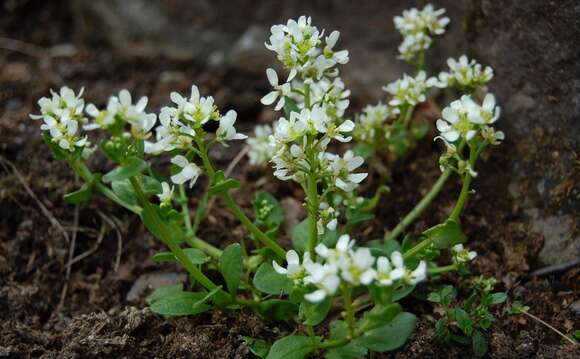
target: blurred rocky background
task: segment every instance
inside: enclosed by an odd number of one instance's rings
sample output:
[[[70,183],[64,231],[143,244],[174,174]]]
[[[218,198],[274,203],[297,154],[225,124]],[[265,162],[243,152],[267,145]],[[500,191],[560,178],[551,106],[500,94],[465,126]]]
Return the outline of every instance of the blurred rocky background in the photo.
[[[396,58],[397,46],[401,40],[392,23],[392,17],[410,6],[424,6],[424,1],[368,0],[362,1],[336,0],[284,1],[228,0],[91,0],[50,1],[4,0],[0,6],[0,60],[11,50],[28,53],[43,62],[48,57],[71,56],[87,48],[107,56],[179,61],[203,68],[210,75],[214,72],[227,82],[227,71],[241,72],[262,83],[266,92],[265,66],[276,66],[274,55],[263,48],[271,25],[304,14],[311,15],[317,27],[341,30],[339,46],[349,49],[351,61],[342,72],[346,83],[353,91],[353,103],[357,111],[365,102],[382,99],[381,86],[412,69]],[[498,96],[503,112],[499,128],[507,133],[508,140],[501,150],[509,153],[510,164],[503,167],[512,172],[509,193],[513,200],[513,213],[524,216],[532,231],[544,237],[544,247],[538,258],[543,266],[564,263],[580,257],[580,156],[580,71],[580,3],[576,0],[441,0],[433,2],[436,7],[445,7],[452,22],[445,37],[437,39],[428,56],[428,64],[432,72],[442,70],[446,57],[456,57],[465,53],[494,68],[495,76],[489,89]],[[261,94],[252,89],[245,90],[221,95],[235,95],[234,105],[242,107],[257,102]],[[158,73],[150,70],[151,82],[186,77],[183,72],[160,69]],[[13,64],[11,68],[1,70],[26,79],[26,69]],[[4,88],[2,93],[10,93],[10,89]]]

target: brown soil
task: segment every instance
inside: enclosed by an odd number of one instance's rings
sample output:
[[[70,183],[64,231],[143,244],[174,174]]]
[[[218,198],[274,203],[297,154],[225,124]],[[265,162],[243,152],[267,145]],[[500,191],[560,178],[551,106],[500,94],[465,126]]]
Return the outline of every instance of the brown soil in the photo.
[[[86,101],[103,104],[108,96],[123,88],[150,96],[150,108],[158,108],[167,102],[169,90],[187,92],[192,82],[201,85],[202,92],[214,94],[220,108],[235,108],[239,113],[241,130],[249,133],[256,122],[270,120],[273,114],[263,109],[257,100],[266,89],[265,79],[240,72],[208,70],[195,63],[171,61],[159,58],[133,59],[114,56],[106,50],[91,51],[81,48],[75,56],[56,58],[40,54],[28,55],[13,51],[1,53],[0,62],[0,276],[0,356],[13,358],[28,357],[58,358],[121,357],[148,357],[239,358],[252,357],[240,336],[253,336],[272,340],[294,329],[284,324],[264,322],[250,312],[215,312],[192,318],[163,319],[147,310],[142,295],[137,303],[128,302],[126,296],[135,281],[144,273],[180,271],[179,267],[151,262],[150,256],[163,247],[144,230],[138,219],[99,196],[77,207],[65,204],[61,197],[80,186],[65,165],[54,160],[41,140],[38,124],[28,118],[29,112],[36,112],[36,99],[65,84],[76,89],[85,85]],[[472,272],[498,278],[498,289],[509,291],[510,300],[521,300],[531,306],[531,312],[567,334],[578,328],[579,314],[570,305],[578,299],[580,270],[574,269],[540,278],[527,276],[537,266],[536,259],[543,240],[524,224],[520,210],[512,204],[508,190],[507,158],[515,144],[508,141],[477,169],[482,174],[475,182],[476,193],[468,203],[462,223],[471,245],[480,254]],[[376,220],[355,232],[360,240],[380,237],[385,227],[392,227],[421,197],[439,175],[437,164],[438,148],[427,138],[406,162],[395,164],[390,182],[393,192],[380,203]],[[487,333],[490,344],[490,356],[496,358],[580,358],[580,348],[564,343],[558,335],[535,321],[505,314],[506,305],[495,309],[497,319]],[[435,340],[431,323],[422,318],[417,329],[405,346],[396,352],[376,357],[417,358],[464,358],[472,355],[469,347],[441,344]],[[248,211],[255,189],[270,191],[281,200],[293,203],[302,197],[298,187],[270,179],[269,171],[248,167],[245,158],[237,165],[234,175],[240,179],[245,190],[234,195]],[[222,247],[247,232],[217,201],[199,235],[214,244]],[[435,204],[411,227],[414,234],[444,219],[451,208],[458,189],[458,181],[450,181]],[[211,153],[218,165],[224,169],[241,149],[240,144]],[[402,303],[419,315],[432,313],[431,304],[411,298]],[[68,281],[65,272],[75,234],[74,258],[94,248],[93,252],[72,265]],[[92,159],[91,167],[104,172],[110,165],[101,159]],[[466,280],[447,275],[444,280],[465,289]],[[68,232],[68,241],[48,215]],[[360,108],[355,94],[353,108]],[[375,175],[371,189],[380,182]],[[194,198],[202,186],[198,185],[192,194]]]

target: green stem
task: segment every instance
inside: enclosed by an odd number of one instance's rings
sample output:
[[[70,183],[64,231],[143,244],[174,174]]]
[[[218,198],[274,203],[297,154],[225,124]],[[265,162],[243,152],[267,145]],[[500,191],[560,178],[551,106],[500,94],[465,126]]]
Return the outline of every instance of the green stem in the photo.
[[[315,248],[317,244],[318,238],[317,220],[318,214],[318,209],[319,205],[318,200],[318,195],[317,182],[314,174],[308,174],[307,194],[306,201],[307,201],[308,219],[308,231],[309,235],[308,240],[308,248],[311,256],[315,259]]]
[[[242,209],[238,206],[227,192],[220,193],[220,196],[224,201],[230,210],[242,223],[250,232],[253,236],[269,248],[280,258],[285,258],[286,253],[285,250],[258,228],[245,214]],[[202,160],[204,167],[208,173],[212,182],[213,182],[216,172],[208,158],[207,152],[207,148],[202,140],[196,140],[199,150],[199,154]]]
[[[188,204],[188,199],[186,195],[184,186],[185,185],[182,184],[178,185],[179,191],[179,202],[181,206],[183,219],[188,233],[192,233],[192,226]]]
[[[187,270],[193,278],[197,281],[205,288],[210,291],[216,289],[218,286],[202,273],[200,269],[193,264],[182,249],[173,239],[168,228],[159,216],[157,211],[151,204],[147,198],[137,177],[131,177],[130,181],[135,191],[137,197],[143,208],[143,212],[142,215],[148,217],[160,238],[169,248],[179,261]],[[226,294],[222,291],[225,296]]]
[[[456,223],[459,219],[459,217],[467,199],[470,191],[470,185],[472,180],[472,176],[468,172],[464,175],[462,188],[459,197],[453,210],[448,219],[454,220]],[[480,151],[470,147],[470,152],[469,165],[473,168]]]
[[[101,183],[100,180],[95,180],[95,176],[93,174],[83,162],[77,160],[75,161],[68,161],[69,164],[73,171],[87,183],[90,184],[105,196],[114,202],[132,212],[136,214],[140,214],[142,212],[142,208],[136,205],[132,205],[128,204],[123,201],[111,190],[106,186]]]
[[[215,259],[219,259],[223,251],[218,248],[208,243],[197,237],[193,237],[188,235],[184,238],[186,242],[190,247],[198,249],[209,255],[211,257]]]
[[[452,169],[446,169],[440,176],[430,190],[412,210],[403,218],[392,231],[385,233],[384,240],[393,240],[397,238],[406,228],[409,225],[419,216],[436,197],[439,193],[446,182],[452,173]]]
[[[349,343],[350,341],[359,337],[365,333],[368,330],[372,323],[372,321],[367,319],[363,323],[357,330],[353,332],[351,337],[342,338],[342,339],[327,340],[318,345],[318,349],[329,349],[334,348],[341,347]]]
[[[274,252],[277,256],[281,258],[285,258],[286,253],[284,249],[259,229],[245,214],[242,210],[233,200],[227,193],[222,193],[221,196],[227,206],[230,210],[242,223],[250,232],[253,236]]]
[[[310,84],[305,84],[304,87],[304,100],[305,108],[310,109],[311,105],[310,94]]]
[[[458,269],[458,267],[459,267],[457,263],[454,263],[449,265],[432,268],[427,269],[427,271],[428,275],[432,276],[441,274],[453,271]]]
[[[428,238],[420,242],[413,247],[411,248],[402,255],[406,259],[410,258],[421,252],[426,249],[432,244],[432,240],[431,237]]]
[[[345,319],[349,333],[351,337],[353,336],[354,326],[355,312],[354,308],[352,304],[352,290],[350,286],[344,285],[342,289],[344,303],[345,311]]]

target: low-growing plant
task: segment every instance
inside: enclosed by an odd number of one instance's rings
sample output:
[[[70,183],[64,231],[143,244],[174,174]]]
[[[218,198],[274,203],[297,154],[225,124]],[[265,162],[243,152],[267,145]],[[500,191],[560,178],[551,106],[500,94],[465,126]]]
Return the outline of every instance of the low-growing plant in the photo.
[[[425,54],[434,36],[443,34],[450,19],[443,17],[444,10],[428,5],[423,10],[411,9],[395,19],[395,24],[404,37],[400,57],[416,65],[416,75],[406,75],[385,87],[390,96],[388,103],[366,108],[355,122],[345,117],[350,92],[340,78],[338,66],[349,62],[348,50],[336,50],[339,31],[326,33],[313,26],[308,16],[272,27],[267,49],[274,51],[288,75],[283,78],[273,69],[265,70],[272,89],[260,102],[284,113],[272,126],[258,126],[255,137],[248,139],[250,164],[272,163],[277,179],[296,182],[303,190],[307,218],[290,232],[293,249],[283,249],[277,241],[283,234],[283,211],[277,199],[269,193],[257,192],[253,206],[253,219],[238,205],[230,193],[241,184],[214,165],[208,153],[212,147],[247,138],[234,128],[237,115],[232,109],[222,113],[211,96],[204,97],[194,84],[189,95],[170,93],[171,105],[162,108],[159,115],[146,112],[147,98],[142,96],[135,104],[127,89],[110,98],[106,108],[85,104],[81,94],[64,87],[50,98],[39,99],[41,114],[30,117],[43,120],[44,140],[56,158],[65,161],[85,183],[80,189],[65,196],[66,203],[86,202],[96,191],[140,217],[146,228],[170,250],[152,256],[158,262],[178,262],[189,272],[190,283],[156,289],[147,299],[152,311],[167,316],[194,315],[216,308],[227,310],[249,308],[267,320],[284,321],[297,326],[293,333],[270,344],[258,338],[243,338],[256,355],[271,358],[301,358],[322,350],[328,358],[357,358],[369,352],[391,351],[403,345],[414,329],[418,317],[404,310],[400,302],[421,282],[434,275],[457,270],[473,259],[473,253],[457,246],[467,240],[460,227],[460,216],[471,190],[477,159],[488,146],[498,144],[505,137],[491,126],[500,116],[493,94],[486,94],[482,103],[469,95],[492,78],[491,70],[461,56],[460,61],[449,60],[450,71],[430,78],[425,71]],[[353,136],[361,143],[371,143],[378,152],[393,149],[377,145],[383,141],[393,144],[393,134],[405,130],[416,105],[425,100],[429,87],[460,87],[466,94],[446,107],[436,125],[446,149],[439,161],[443,174],[431,190],[385,239],[357,243],[348,235],[352,228],[374,217],[374,209],[388,188],[381,183],[369,199],[356,193],[367,174],[362,171],[364,159],[349,149],[341,155],[330,152],[335,143],[350,143]],[[243,238],[221,250],[198,237],[198,230],[207,213],[209,198],[218,197],[249,232],[249,242]],[[424,231],[415,242],[408,234],[401,243],[396,239],[435,197],[451,173],[457,173],[463,183],[456,205],[446,221]],[[86,160],[98,150],[116,166],[104,175],[90,170]],[[203,173],[209,180],[192,218],[188,191]],[[109,135],[97,145],[92,145],[82,131],[99,129]],[[434,261],[453,246],[455,260],[449,265],[437,266]],[[169,174],[149,160],[157,156],[170,157]],[[207,269],[218,269],[223,278],[208,277]],[[210,122],[219,125],[214,134],[207,131]],[[318,328],[328,323],[329,331]]]
[[[461,303],[456,301],[457,297],[457,291],[452,285],[446,285],[429,294],[428,300],[438,304],[434,312],[438,314],[438,319],[430,318],[435,324],[435,329],[438,339],[444,342],[453,341],[462,344],[471,345],[475,356],[482,357],[488,352],[488,345],[484,334],[491,325],[494,319],[493,315],[490,311],[491,306],[504,303],[506,299],[506,294],[502,292],[492,293],[496,280],[492,278],[476,277],[472,283],[473,291],[466,300]],[[461,254],[455,254],[456,263],[459,263]],[[461,253],[462,249],[454,247],[454,253]]]

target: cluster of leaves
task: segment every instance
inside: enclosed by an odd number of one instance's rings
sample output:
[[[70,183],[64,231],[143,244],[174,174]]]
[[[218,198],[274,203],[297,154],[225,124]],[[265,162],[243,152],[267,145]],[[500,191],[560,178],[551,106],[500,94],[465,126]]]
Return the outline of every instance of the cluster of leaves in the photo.
[[[446,285],[429,294],[428,300],[437,304],[434,312],[439,314],[439,319],[429,318],[435,322],[435,331],[438,339],[444,342],[453,341],[465,345],[471,345],[474,354],[480,358],[488,352],[488,345],[484,333],[492,324],[494,317],[490,311],[490,307],[504,303],[507,297],[503,292],[492,292],[495,282],[494,278],[477,277],[473,282],[473,291],[467,299],[461,303],[457,299],[457,291],[452,285]]]

